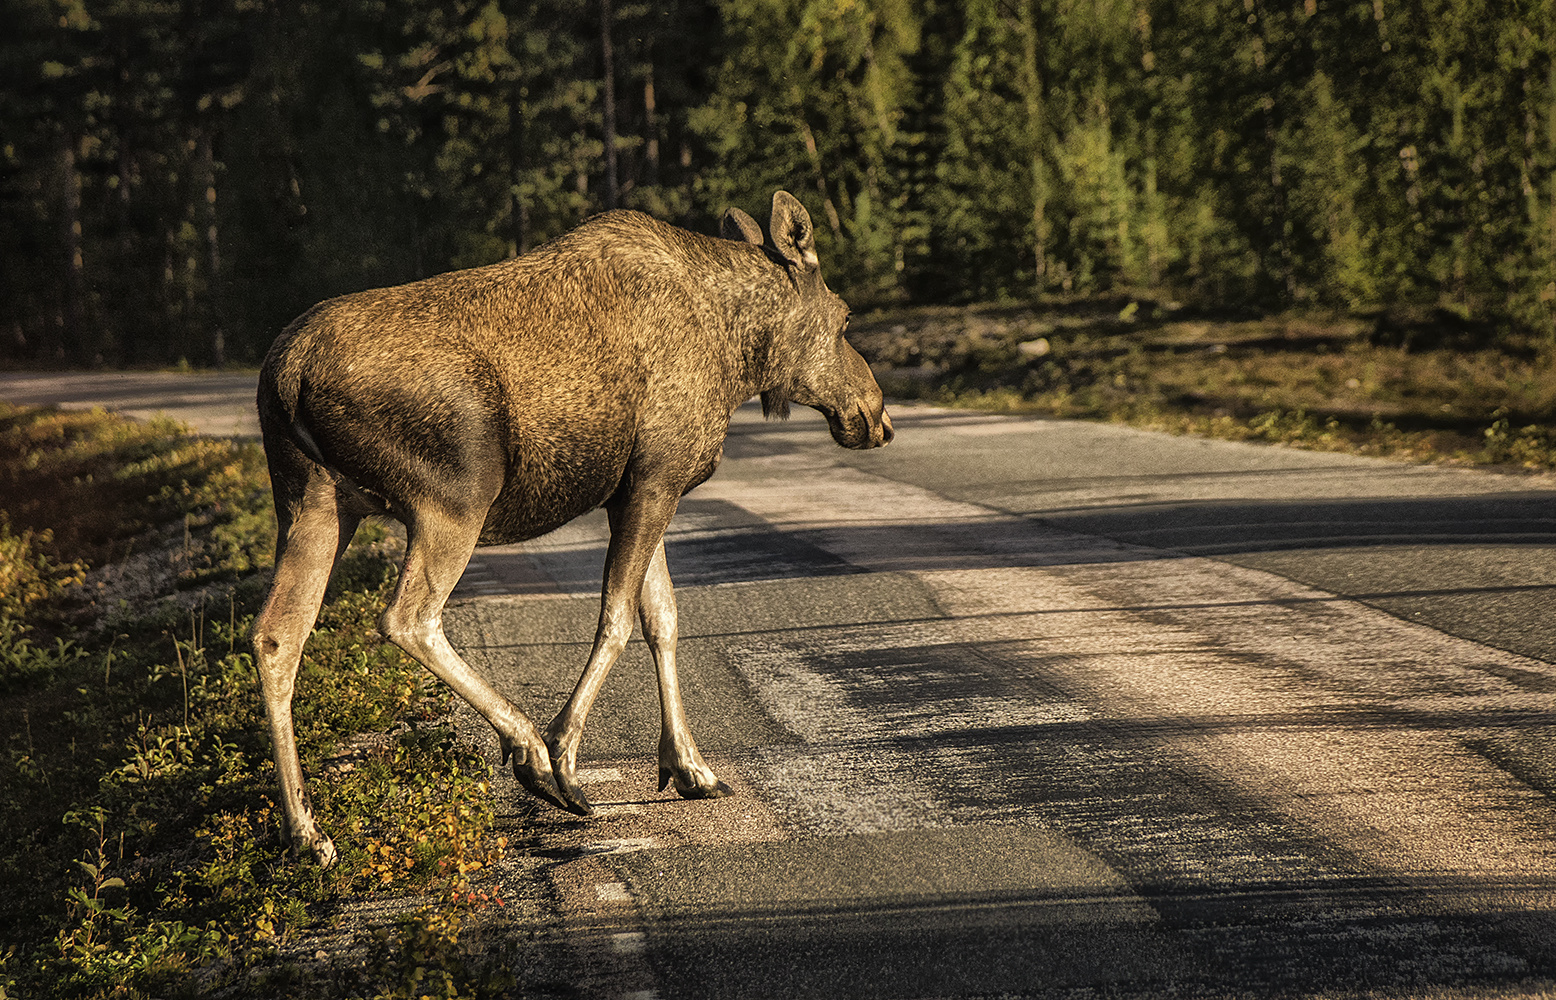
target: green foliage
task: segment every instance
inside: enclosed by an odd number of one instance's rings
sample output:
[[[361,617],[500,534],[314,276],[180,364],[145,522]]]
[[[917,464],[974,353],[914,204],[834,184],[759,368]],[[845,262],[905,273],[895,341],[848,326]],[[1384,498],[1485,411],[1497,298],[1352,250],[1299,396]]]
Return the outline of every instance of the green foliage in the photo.
[[[1044,214],[1049,196],[1047,141],[1035,47],[1032,4],[1022,4],[1015,16],[994,0],[979,0],[966,5],[960,37],[949,55],[944,87],[944,153],[936,163],[934,181],[927,193],[934,217],[941,221],[931,236],[934,260],[924,264],[931,280],[977,275],[977,282],[943,290],[948,296],[999,299],[1041,291],[1047,280],[1036,275],[1041,256],[1044,269],[1052,229]]]
[[[72,885],[66,892],[68,902],[63,922],[55,938],[57,960],[48,962],[58,975],[54,982],[61,995],[112,995],[127,988],[151,988],[173,984],[193,966],[218,957],[221,936],[213,924],[198,930],[175,920],[141,919],[133,906],[112,904],[122,898],[128,886],[123,878],[106,874],[110,866],[104,810],[95,808],[83,813],[67,813],[64,823],[84,829],[95,842],[75,864],[85,873],[85,884]]]
[[[897,288],[914,230],[903,175],[913,138],[904,119],[914,88],[908,60],[919,48],[918,14],[906,0],[725,0],[719,5],[727,47],[722,62],[713,67],[714,88],[707,102],[695,110],[690,121],[714,155],[698,176],[709,214],[736,203],[763,217],[773,190],[787,187],[809,204],[816,226],[818,247],[839,284],[868,299],[890,297]]]
[[[28,497],[54,495],[55,534],[0,535],[33,582],[17,617],[0,616],[0,724],[8,735],[0,755],[0,885],[0,983],[5,995],[80,998],[192,995],[272,996],[279,982],[306,996],[475,995],[502,988],[502,956],[472,954],[461,934],[472,911],[505,903],[479,880],[506,845],[493,835],[486,760],[455,742],[448,721],[451,694],[376,634],[376,617],[393,582],[398,541],[381,529],[365,531],[343,562],[300,673],[296,729],[320,821],[337,833],[342,861],[328,872],[287,858],[271,800],[274,781],[253,659],[246,647],[273,532],[265,474],[244,446],[190,438],[171,425],[141,426],[106,415],[7,410],[0,472],[30,519],[46,516]],[[297,965],[298,943],[323,917],[354,897],[413,894],[432,898],[370,945],[368,966],[350,971]],[[120,602],[107,614],[68,614],[94,579],[121,571],[116,560],[166,544],[178,572],[165,575],[167,588]],[[106,516],[87,501],[92,485],[110,484],[121,507]],[[93,561],[84,585],[80,567],[63,558]]]
[[[1550,1],[1431,0],[1407,7],[1388,0],[1090,0],[678,0],[652,5],[569,0],[354,0],[268,4],[221,0],[192,17],[173,3],[95,4],[12,0],[0,52],[0,254],[0,351],[22,359],[202,364],[259,357],[283,324],[319,298],[522,254],[607,206],[635,207],[707,231],[727,204],[762,212],[775,187],[790,188],[810,206],[833,284],[858,303],[992,301],[1144,290],[1161,299],[1255,309],[1432,307],[1556,340],[1556,6]],[[611,87],[604,78],[602,29],[613,39]]]
[[[84,651],[62,637],[56,637],[52,645],[35,643],[28,635],[34,629],[7,615],[0,614],[0,693],[22,688],[36,682],[50,680],[58,673],[86,655]]]
[[[1515,429],[1500,410],[1498,417],[1484,432],[1485,440],[1484,460],[1492,463],[1517,465],[1528,468],[1545,469],[1556,467],[1556,436],[1546,424],[1530,424]]]
[[[1302,312],[1242,322],[1191,317],[1133,298],[1121,307],[1096,301],[1060,309],[1001,306],[905,310],[855,320],[852,333],[888,394],[951,406],[1120,421],[1154,429],[1416,460],[1556,469],[1556,383],[1548,352],[1418,340],[1396,329],[1406,321],[1383,314],[1366,322],[1335,312]],[[1442,322],[1424,318],[1419,329],[1430,333]]]
[[[169,420],[141,422],[108,417],[101,411],[57,411],[46,408],[19,409],[0,401],[0,480],[10,521],[36,533],[28,544],[48,558],[96,566],[126,555],[135,538],[150,530],[182,526],[190,540],[184,553],[186,578],[191,582],[230,575],[269,561],[274,529],[262,452],[257,444],[191,436]]]
[[[43,601],[58,600],[69,587],[83,582],[85,566],[80,560],[63,565],[56,562],[39,548],[49,546],[53,540],[53,532],[46,528],[38,533],[26,529],[19,535],[11,533],[8,517],[0,513],[0,622],[22,617],[31,605]]]

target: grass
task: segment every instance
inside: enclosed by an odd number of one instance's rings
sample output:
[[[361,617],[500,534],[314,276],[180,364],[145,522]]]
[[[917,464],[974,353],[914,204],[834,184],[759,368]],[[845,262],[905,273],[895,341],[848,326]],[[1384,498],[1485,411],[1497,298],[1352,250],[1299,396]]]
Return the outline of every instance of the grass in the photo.
[[[479,996],[509,983],[501,952],[475,957],[460,942],[473,910],[505,903],[479,880],[506,845],[494,835],[485,759],[456,741],[448,719],[451,693],[377,637],[375,620],[394,575],[395,542],[382,532],[364,529],[338,572],[300,675],[295,721],[316,809],[343,853],[330,871],[288,859],[279,841],[273,770],[247,634],[266,582],[275,531],[262,455],[257,445],[194,437],[172,423],[136,423],[105,415],[0,406],[0,728],[0,829],[0,997],[178,997],[220,992],[229,996]],[[415,897],[399,923],[360,943],[350,960],[317,962],[298,949],[359,899]]]
[[[1556,436],[1548,429],[1556,412],[1556,367],[1550,345],[1467,324],[1451,313],[1387,313],[1367,317],[1315,313],[1256,318],[1199,317],[1139,298],[1112,302],[908,310],[856,319],[849,336],[875,368],[887,395],[953,406],[1113,421],[1153,429],[1414,460],[1548,469],[1556,466]]]

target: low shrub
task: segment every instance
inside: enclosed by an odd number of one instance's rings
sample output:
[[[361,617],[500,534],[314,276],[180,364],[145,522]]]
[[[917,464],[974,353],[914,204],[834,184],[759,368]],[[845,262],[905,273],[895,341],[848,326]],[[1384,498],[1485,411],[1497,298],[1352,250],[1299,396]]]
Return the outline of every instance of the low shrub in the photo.
[[[197,995],[272,996],[280,983],[308,996],[477,995],[504,982],[499,962],[467,953],[460,931],[472,911],[504,901],[474,884],[506,847],[493,833],[486,761],[454,740],[449,691],[377,635],[375,619],[394,581],[398,542],[383,529],[365,529],[342,564],[300,671],[295,721],[320,821],[336,833],[342,860],[328,871],[289,858],[280,841],[273,771],[248,633],[263,592],[275,531],[262,455],[254,445],[194,437],[166,422],[139,424],[105,415],[0,406],[0,480],[8,509],[0,518],[0,572],[6,573],[0,616],[0,722],[8,736],[0,764],[0,959],[0,997],[121,998]],[[416,896],[403,921],[361,939],[349,970],[297,952],[312,929],[358,897]]]

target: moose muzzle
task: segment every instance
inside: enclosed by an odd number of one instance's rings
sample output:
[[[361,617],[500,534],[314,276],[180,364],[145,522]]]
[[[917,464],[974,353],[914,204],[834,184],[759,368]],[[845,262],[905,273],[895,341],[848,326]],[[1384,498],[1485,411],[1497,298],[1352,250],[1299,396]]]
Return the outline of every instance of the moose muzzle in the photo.
[[[837,443],[847,448],[860,450],[884,446],[893,439],[894,433],[889,415],[885,411],[883,402],[876,402],[873,408],[863,401],[856,404],[852,412],[841,412],[828,409],[823,411],[828,421],[830,432]]]

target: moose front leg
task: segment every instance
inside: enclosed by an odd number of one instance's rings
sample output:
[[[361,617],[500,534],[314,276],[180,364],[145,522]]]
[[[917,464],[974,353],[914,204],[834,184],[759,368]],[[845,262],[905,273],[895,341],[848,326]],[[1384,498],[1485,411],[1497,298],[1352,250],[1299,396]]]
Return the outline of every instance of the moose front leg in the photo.
[[[658,748],[659,775],[661,792],[673,782],[678,794],[687,799],[723,797],[732,794],[730,787],[720,780],[702,759],[688,727],[679,688],[676,661],[678,630],[677,608],[662,539],[656,549],[641,590],[641,622],[655,662],[661,707],[661,733]]]
[[[548,728],[546,742],[550,752],[553,773],[562,794],[574,812],[593,812],[584,793],[576,781],[577,754],[587,716],[610,670],[630,638],[638,612],[645,575],[657,549],[662,549],[662,537],[678,503],[679,493],[659,498],[643,491],[625,501],[606,504],[612,532],[606,559],[600,618],[590,658],[570,698]]]

